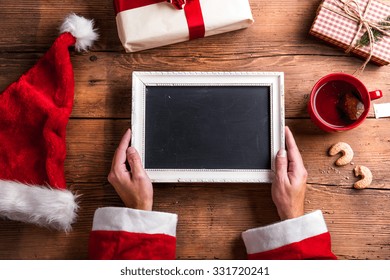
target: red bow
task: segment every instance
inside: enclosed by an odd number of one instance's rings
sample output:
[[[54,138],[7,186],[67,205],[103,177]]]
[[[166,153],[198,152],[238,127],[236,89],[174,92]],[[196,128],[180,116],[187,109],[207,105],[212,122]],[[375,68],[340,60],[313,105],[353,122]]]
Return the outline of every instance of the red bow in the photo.
[[[179,10],[184,9],[184,8],[186,4],[187,0],[167,0],[167,2],[171,3],[175,8]]]

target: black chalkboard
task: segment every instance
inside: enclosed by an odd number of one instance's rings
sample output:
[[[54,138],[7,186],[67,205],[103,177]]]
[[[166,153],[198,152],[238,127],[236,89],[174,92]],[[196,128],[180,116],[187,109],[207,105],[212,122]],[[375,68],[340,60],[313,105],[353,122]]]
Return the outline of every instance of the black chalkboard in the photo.
[[[146,86],[145,93],[145,153],[144,164],[146,169],[271,169],[271,147],[270,86],[228,86]]]

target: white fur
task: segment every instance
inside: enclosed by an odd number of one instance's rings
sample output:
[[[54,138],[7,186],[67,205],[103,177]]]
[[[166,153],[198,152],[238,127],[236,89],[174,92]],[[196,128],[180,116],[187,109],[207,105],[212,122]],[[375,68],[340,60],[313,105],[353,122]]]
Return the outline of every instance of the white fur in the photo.
[[[154,234],[165,234],[176,237],[176,228],[178,219],[176,214],[167,213],[155,211],[147,211],[129,208],[113,207],[102,207],[104,208],[99,208],[95,211],[92,231],[121,231]]]
[[[76,202],[76,196],[67,190],[54,189],[36,185],[28,185],[12,181],[0,180],[0,216],[13,220],[36,224],[37,225],[64,231],[66,232],[71,230],[71,224],[75,222],[77,215],[78,206]]]
[[[266,226],[248,230],[242,233],[242,237],[244,241],[248,254],[253,254],[273,250],[292,243],[299,242],[305,239],[328,232],[328,230],[323,216],[321,210],[316,210],[318,211],[311,212],[297,218],[286,220]]]
[[[93,45],[93,42],[98,39],[98,35],[95,30],[93,24],[94,26],[94,20],[89,20],[81,16],[77,15],[73,13],[66,18],[60,28],[60,33],[69,32],[76,38],[76,42],[75,47],[77,51],[84,51]]]

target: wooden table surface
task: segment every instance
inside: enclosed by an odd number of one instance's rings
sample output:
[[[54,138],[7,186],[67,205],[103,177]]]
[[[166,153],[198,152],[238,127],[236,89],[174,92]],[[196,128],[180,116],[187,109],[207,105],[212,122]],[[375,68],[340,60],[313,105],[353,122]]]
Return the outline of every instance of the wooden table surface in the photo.
[[[309,36],[308,32],[321,0],[282,0],[278,1],[250,0],[255,23],[247,29],[131,54],[125,54],[117,35],[115,17],[111,0],[75,1],[1,0],[0,19],[0,90],[2,91],[35,63],[51,45],[58,34],[58,27],[67,13],[74,12],[95,20],[101,37],[89,53],[80,54],[70,51],[75,74],[75,99],[73,111],[67,129],[67,157],[65,167],[66,177],[69,188],[81,194],[79,217],[72,233],[66,234],[8,220],[0,220],[0,259],[86,259],[88,238],[94,212],[97,207],[124,205],[106,180],[113,154],[122,135],[130,125],[131,91],[131,73],[137,71],[281,71],[285,73],[286,124],[290,126],[295,136],[309,174],[305,211],[319,209],[323,211],[332,239],[333,252],[341,259],[390,259],[390,119],[375,119],[372,107],[368,119],[359,127],[349,132],[330,134],[321,131],[312,124],[306,110],[309,92],[316,81],[328,73],[341,71],[352,74],[361,64],[362,60],[348,55]],[[155,210],[177,213],[179,217],[177,232],[177,259],[246,259],[245,248],[240,236],[243,230],[279,221],[270,193],[270,184],[155,184]],[[372,170],[374,180],[368,189],[356,190],[351,187],[357,179],[352,174],[353,165],[337,168],[333,164],[335,158],[327,156],[327,149],[338,140],[350,143],[355,152],[354,164],[364,164]],[[390,102],[390,68],[369,64],[360,78],[370,90],[381,89],[385,96],[375,103]]]

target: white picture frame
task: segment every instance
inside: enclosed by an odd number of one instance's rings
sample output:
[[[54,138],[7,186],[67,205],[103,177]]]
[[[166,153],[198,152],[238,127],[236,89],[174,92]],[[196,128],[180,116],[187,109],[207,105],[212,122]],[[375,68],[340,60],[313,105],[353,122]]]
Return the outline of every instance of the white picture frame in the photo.
[[[285,121],[284,112],[284,72],[141,72],[135,71],[132,75],[132,113],[131,118],[132,136],[131,145],[136,148],[139,152],[145,169],[152,182],[171,183],[271,183],[274,176],[275,164],[274,159],[279,149],[285,145],[284,132]],[[145,119],[146,97],[147,87],[157,87],[159,86],[254,86],[265,86],[269,87],[270,101],[270,126],[271,167],[266,169],[221,169],[217,168],[209,169],[183,169],[179,168],[171,169],[154,169],[145,167]]]

